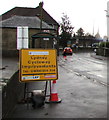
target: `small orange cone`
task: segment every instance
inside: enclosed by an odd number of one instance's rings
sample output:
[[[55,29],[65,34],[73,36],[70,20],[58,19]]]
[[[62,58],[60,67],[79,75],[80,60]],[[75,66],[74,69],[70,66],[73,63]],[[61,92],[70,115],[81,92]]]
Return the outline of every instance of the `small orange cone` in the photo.
[[[48,102],[47,100],[46,103],[60,103],[61,101],[60,97],[59,99],[58,96],[58,95],[56,87],[56,80],[53,80],[52,85],[50,97]]]

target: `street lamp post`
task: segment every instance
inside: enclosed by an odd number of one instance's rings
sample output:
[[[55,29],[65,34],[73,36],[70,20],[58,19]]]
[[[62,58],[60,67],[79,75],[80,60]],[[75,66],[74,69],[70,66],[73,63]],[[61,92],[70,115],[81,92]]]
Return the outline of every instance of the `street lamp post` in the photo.
[[[109,12],[108,7],[107,5],[107,10],[105,10],[107,19],[107,40],[109,36],[109,27],[108,29],[109,24],[108,21],[109,23],[108,18],[109,20]],[[108,41],[105,41],[104,48],[104,57],[106,54],[106,42]]]

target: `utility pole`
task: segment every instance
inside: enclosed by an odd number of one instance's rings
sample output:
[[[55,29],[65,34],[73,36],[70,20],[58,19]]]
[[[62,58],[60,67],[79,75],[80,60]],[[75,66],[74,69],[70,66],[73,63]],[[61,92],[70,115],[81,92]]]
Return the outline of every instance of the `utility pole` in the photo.
[[[40,13],[40,34],[42,30],[42,20],[43,14],[42,16],[43,12],[43,2],[41,2],[39,3]],[[40,49],[42,46],[41,47],[42,44],[42,38],[40,38]]]

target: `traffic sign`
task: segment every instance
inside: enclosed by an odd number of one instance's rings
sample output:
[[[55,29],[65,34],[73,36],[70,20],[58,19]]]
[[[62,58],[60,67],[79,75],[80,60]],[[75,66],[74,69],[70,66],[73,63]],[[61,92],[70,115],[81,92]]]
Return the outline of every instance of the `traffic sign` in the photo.
[[[58,75],[57,58],[57,51],[54,49],[21,49],[20,52],[20,81],[23,82],[31,81],[48,80],[56,80],[58,79]]]

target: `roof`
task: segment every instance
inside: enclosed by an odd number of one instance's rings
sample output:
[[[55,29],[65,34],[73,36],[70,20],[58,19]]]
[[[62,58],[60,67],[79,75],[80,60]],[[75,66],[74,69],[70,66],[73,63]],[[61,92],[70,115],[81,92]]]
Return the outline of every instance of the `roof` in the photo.
[[[14,28],[20,26],[28,26],[30,28],[40,28],[40,19],[38,17],[34,17],[20,16],[13,16],[5,20],[1,21],[0,22],[0,27],[10,27]],[[52,27],[46,23],[42,21],[42,28],[47,28],[45,29],[49,28],[47,29],[53,29],[53,27]]]
[[[40,7],[39,6],[35,8],[21,7],[16,7],[12,9],[1,15],[3,21],[4,20],[5,20],[15,15],[20,16],[28,16],[33,17],[34,16],[41,17],[39,16],[40,14]],[[44,21],[50,25],[55,25],[59,26],[59,24],[46,12],[43,8],[42,11],[43,21]]]

